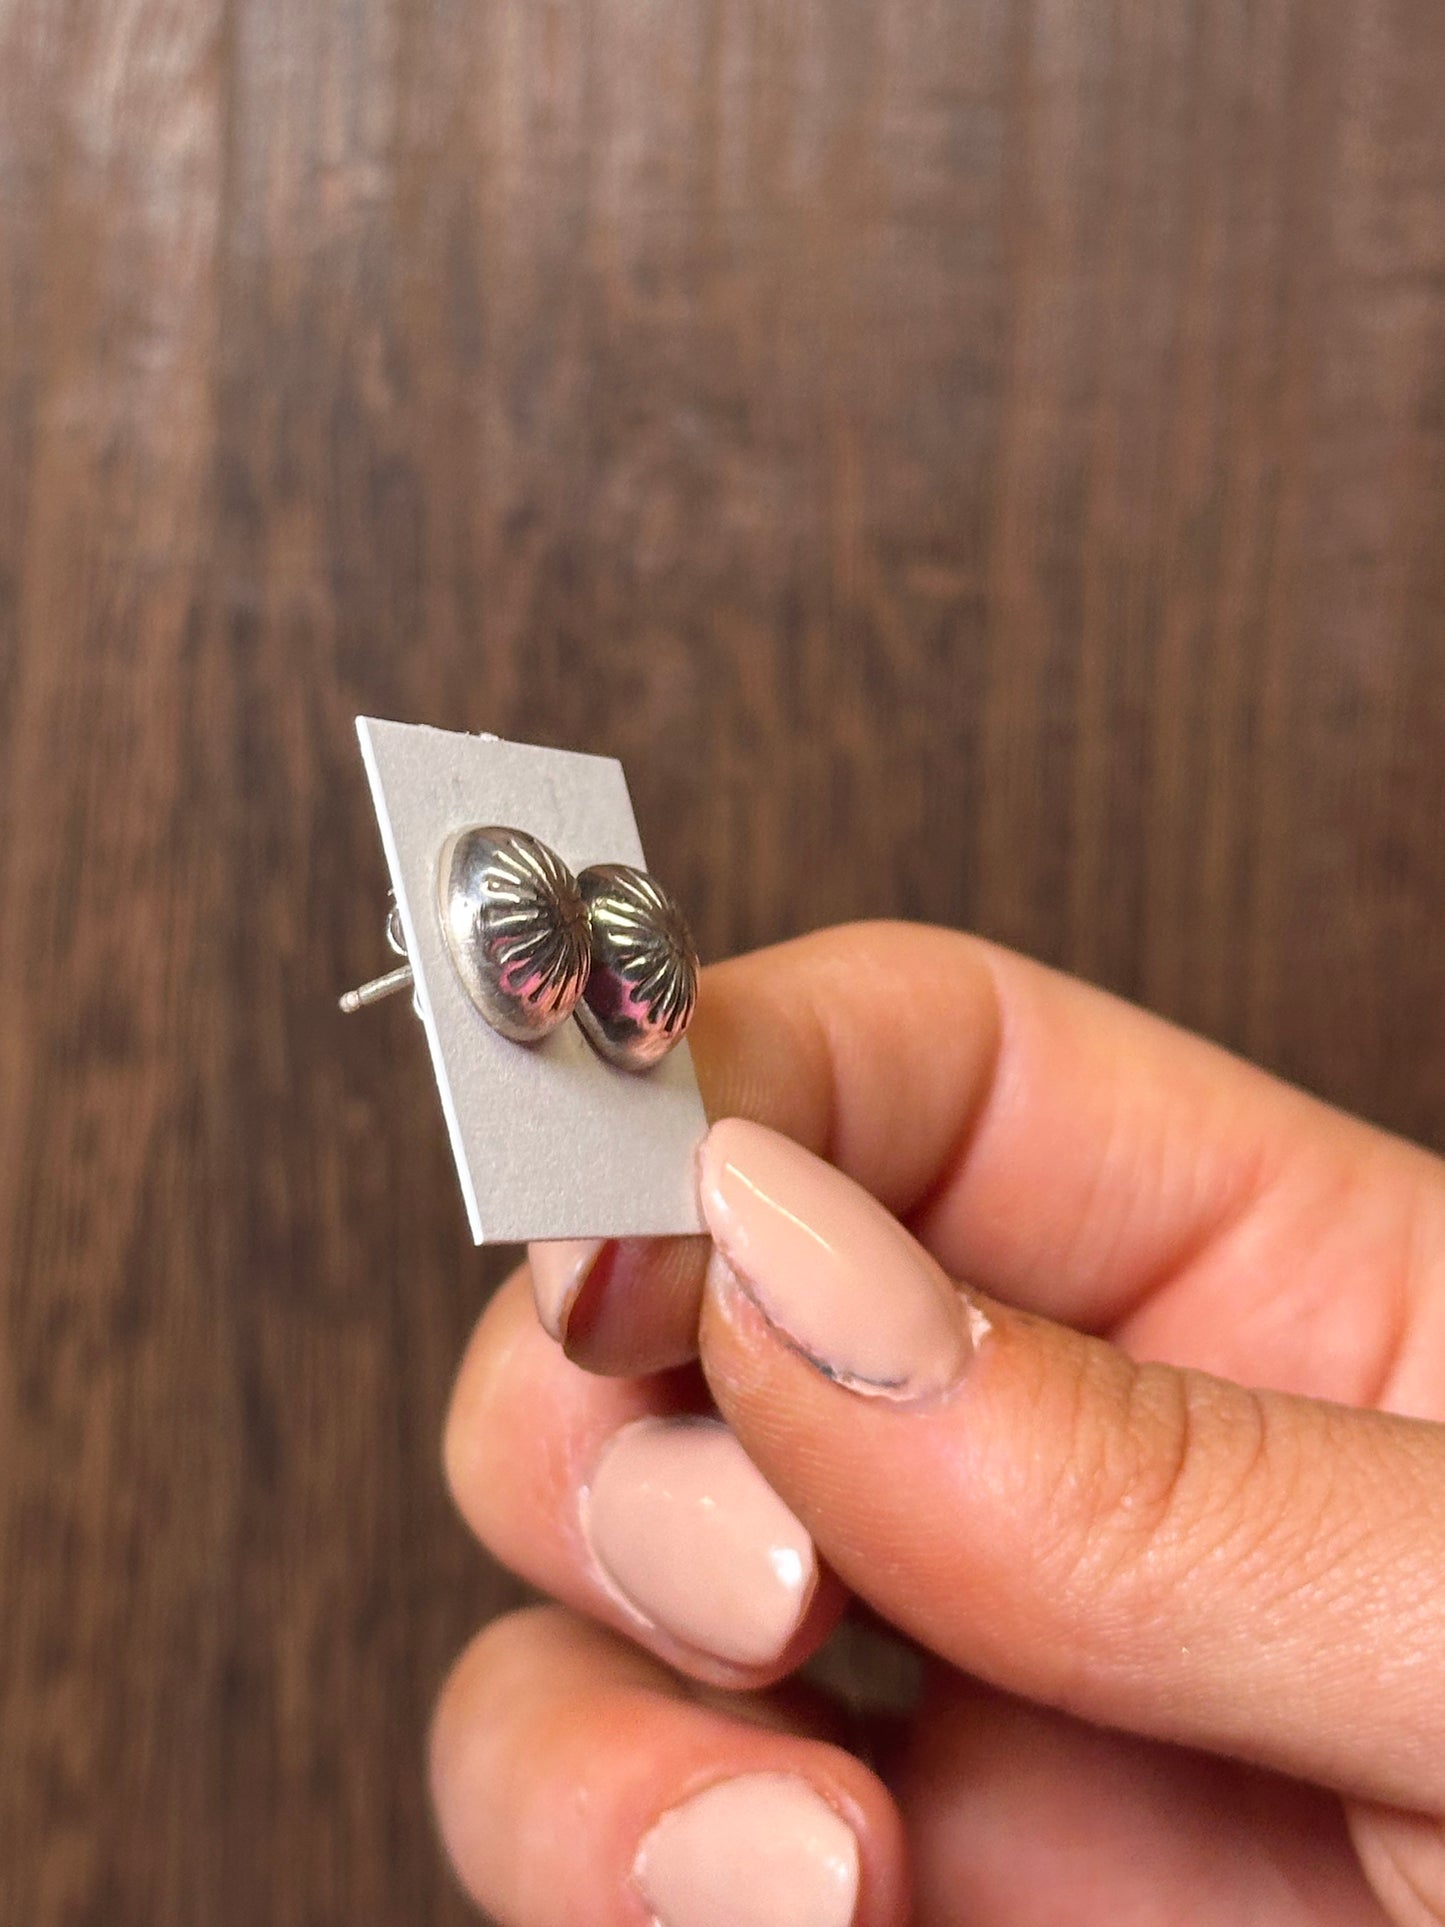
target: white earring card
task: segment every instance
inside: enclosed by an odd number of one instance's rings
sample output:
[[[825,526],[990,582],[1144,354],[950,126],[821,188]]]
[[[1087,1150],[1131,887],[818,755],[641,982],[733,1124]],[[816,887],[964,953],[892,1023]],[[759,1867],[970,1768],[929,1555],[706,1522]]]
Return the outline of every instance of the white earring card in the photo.
[[[453,832],[486,824],[525,830],[551,847],[574,873],[595,862],[646,866],[622,767],[612,759],[361,717],[357,728],[423,1024],[473,1237],[478,1244],[567,1238],[692,1234],[701,1231],[693,1165],[707,1125],[686,1041],[649,1072],[635,1074],[609,1065],[592,1050],[575,1021],[568,1021],[538,1044],[517,1044],[496,1033],[473,1006],[450,959],[439,920],[437,879],[441,852]]]

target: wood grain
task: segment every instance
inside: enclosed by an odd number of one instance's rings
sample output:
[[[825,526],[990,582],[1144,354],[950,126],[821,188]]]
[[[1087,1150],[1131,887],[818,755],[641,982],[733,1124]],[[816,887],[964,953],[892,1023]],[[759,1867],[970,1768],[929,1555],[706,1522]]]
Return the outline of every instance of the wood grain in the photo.
[[[380,958],[383,871],[350,730],[358,709],[621,754],[656,868],[681,890],[713,955],[838,918],[889,911],[978,927],[1123,990],[1406,1132],[1445,1141],[1445,1017],[1439,940],[1445,849],[1445,18],[1438,0],[796,0],[487,0],[20,1],[0,13],[0,1917],[41,1927],[462,1922],[427,1821],[421,1760],[428,1701],[468,1630],[515,1595],[448,1515],[436,1455],[450,1372],[497,1267],[469,1251],[423,1055],[404,1009],[343,1021],[332,994]]]

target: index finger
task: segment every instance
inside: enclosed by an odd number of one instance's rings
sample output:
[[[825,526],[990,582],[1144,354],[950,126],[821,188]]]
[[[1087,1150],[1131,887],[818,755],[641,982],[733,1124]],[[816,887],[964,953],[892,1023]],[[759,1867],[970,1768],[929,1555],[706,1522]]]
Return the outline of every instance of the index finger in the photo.
[[[906,1222],[946,1270],[1013,1304],[1088,1330],[1109,1332],[1140,1351],[1281,1388],[1360,1402],[1380,1395],[1425,1241],[1445,1244],[1435,1161],[1418,1149],[1351,1119],[1221,1050],[1105,993],[973,937],[915,925],[871,924],[826,931],[707,970],[691,1039],[709,1114],[761,1121],[836,1164]],[[609,1373],[654,1370],[692,1355],[708,1245],[706,1239],[531,1248],[542,1315],[578,1362]],[[1413,1384],[1407,1359],[1393,1401],[1412,1410],[1437,1390]]]

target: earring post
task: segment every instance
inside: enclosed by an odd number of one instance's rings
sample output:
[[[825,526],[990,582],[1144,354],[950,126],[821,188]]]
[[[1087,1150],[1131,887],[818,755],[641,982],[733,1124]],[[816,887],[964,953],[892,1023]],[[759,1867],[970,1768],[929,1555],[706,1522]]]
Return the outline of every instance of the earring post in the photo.
[[[384,975],[342,995],[339,1001],[340,1010],[348,1014],[352,1014],[413,986],[414,976],[411,965],[407,963]]]

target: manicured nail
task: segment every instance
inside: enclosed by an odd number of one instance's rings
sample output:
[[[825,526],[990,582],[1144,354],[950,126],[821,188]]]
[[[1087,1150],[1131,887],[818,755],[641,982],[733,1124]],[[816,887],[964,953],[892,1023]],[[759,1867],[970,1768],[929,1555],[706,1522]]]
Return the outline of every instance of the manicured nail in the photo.
[[[850,1927],[857,1904],[859,1861],[857,1841],[852,1829],[805,1781],[788,1774],[758,1773],[719,1782],[664,1814],[644,1840],[634,1865],[634,1879],[660,1927]]]
[[[564,1340],[569,1316],[578,1296],[605,1241],[597,1239],[569,1239],[534,1243],[529,1246],[528,1256],[537,1311],[544,1329],[560,1343]]]
[[[749,1298],[795,1348],[843,1386],[863,1393],[911,1400],[937,1393],[956,1381],[971,1351],[965,1302],[934,1261],[881,1205],[840,1172],[776,1133],[750,1122],[730,1119],[713,1126],[702,1148],[699,1173],[702,1208],[720,1254]]]
[[[584,1532],[605,1580],[642,1619],[700,1653],[738,1665],[763,1667],[779,1657],[796,1631],[817,1584],[816,1554],[809,1534],[758,1473],[727,1426],[711,1418],[644,1418],[622,1429],[608,1445],[582,1498]]]

